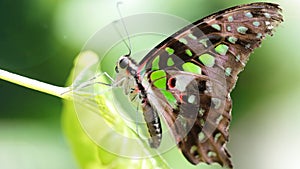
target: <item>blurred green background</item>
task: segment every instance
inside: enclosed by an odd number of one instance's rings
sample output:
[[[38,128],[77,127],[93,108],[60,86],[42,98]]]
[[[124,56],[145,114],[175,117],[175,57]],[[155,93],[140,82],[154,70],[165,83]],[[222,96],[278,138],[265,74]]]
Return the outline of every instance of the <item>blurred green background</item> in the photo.
[[[283,1],[276,1],[282,6],[285,21],[277,30],[273,38],[268,37],[263,43],[262,48],[255,50],[244,72],[240,74],[239,82],[232,94],[233,102],[233,121],[230,129],[231,135],[229,147],[236,168],[243,169],[253,168],[258,169],[280,169],[284,168],[298,169],[297,159],[300,148],[300,102],[300,59],[298,50],[300,3],[295,0]],[[9,0],[0,0],[0,68],[49,83],[61,86],[64,85],[72,68],[74,59],[90,36],[100,28],[119,18],[115,7],[116,1],[108,0],[21,0],[17,2]],[[62,131],[61,115],[62,107],[62,101],[57,98],[8,83],[0,80],[0,169],[54,169],[78,168],[75,158]],[[147,12],[160,12],[172,14],[186,19],[192,22],[214,12],[235,5],[253,2],[255,1],[193,0],[182,1],[136,0],[123,0],[122,12],[124,16]]]

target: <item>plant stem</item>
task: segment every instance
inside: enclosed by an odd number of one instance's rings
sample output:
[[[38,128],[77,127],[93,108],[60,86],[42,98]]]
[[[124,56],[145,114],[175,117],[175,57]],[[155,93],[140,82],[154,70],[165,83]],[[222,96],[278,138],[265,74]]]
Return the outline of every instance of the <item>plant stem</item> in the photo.
[[[68,94],[66,93],[71,93],[69,87],[61,87],[49,84],[36,80],[26,77],[15,74],[4,70],[0,69],[0,79],[2,79],[9,82],[25,87],[35,90],[45,93],[64,99],[71,99],[71,96]]]

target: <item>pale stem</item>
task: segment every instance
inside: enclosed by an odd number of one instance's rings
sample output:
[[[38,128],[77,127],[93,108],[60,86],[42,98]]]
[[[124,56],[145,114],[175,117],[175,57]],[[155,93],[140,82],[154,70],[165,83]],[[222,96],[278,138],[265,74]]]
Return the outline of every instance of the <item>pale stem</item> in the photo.
[[[71,99],[71,96],[67,93],[71,93],[69,87],[61,87],[49,84],[36,80],[26,77],[15,74],[4,70],[0,69],[0,79],[22,86],[28,88],[39,91],[45,93],[64,99]]]

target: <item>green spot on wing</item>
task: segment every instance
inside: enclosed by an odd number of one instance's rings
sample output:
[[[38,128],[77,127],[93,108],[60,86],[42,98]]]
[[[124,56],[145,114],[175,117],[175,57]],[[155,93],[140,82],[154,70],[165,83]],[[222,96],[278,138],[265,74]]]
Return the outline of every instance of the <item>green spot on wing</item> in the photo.
[[[204,38],[204,39],[199,40],[199,44],[200,43],[205,47],[207,48],[208,46],[207,42],[209,39],[208,38]]]
[[[212,55],[208,54],[203,54],[199,56],[199,59],[204,65],[208,67],[212,67],[215,63],[215,59]]]
[[[245,16],[249,18],[253,18],[253,16],[251,12],[247,12],[246,11]]]
[[[197,146],[193,145],[190,150],[190,154],[194,154],[197,150]]]
[[[200,108],[199,113],[200,116],[204,116],[203,115],[205,111],[204,109]]]
[[[228,16],[228,21],[231,22],[234,20],[233,17],[234,16]]]
[[[191,39],[196,40],[197,40],[197,37],[195,36],[191,33],[188,35]]]
[[[179,41],[180,42],[186,45],[187,45],[188,42],[187,41],[185,38],[180,38]]]
[[[251,44],[248,44],[244,46],[246,47],[244,48],[249,49],[251,46]]]
[[[188,56],[193,56],[192,52],[188,49],[186,49],[185,52]]]
[[[217,133],[214,138],[214,141],[217,142],[218,140],[222,135],[221,133]]]
[[[259,21],[255,21],[254,20],[253,25],[257,27],[260,26],[260,22]]]
[[[152,70],[158,70],[159,68],[159,64],[160,56],[159,55],[154,58],[156,59],[153,59],[152,64]]]
[[[196,99],[196,96],[194,95],[192,95],[188,97],[188,103],[194,104]]]
[[[239,26],[237,29],[238,32],[242,34],[246,34],[246,32],[248,29],[248,28],[243,26]]]
[[[196,64],[189,62],[187,62],[183,64],[182,67],[184,71],[193,73],[197,74],[201,74],[201,67],[197,65],[194,65]]]
[[[165,50],[169,55],[172,55],[174,53],[174,49],[170,48],[171,47],[166,47]]]
[[[205,120],[202,118],[201,117],[199,121],[202,127],[203,126],[205,125]],[[205,136],[204,135],[204,137],[205,137]]]
[[[228,37],[228,41],[233,44],[235,44],[238,39],[236,37],[230,36],[232,37]]]
[[[264,13],[265,17],[269,19],[271,18],[271,15],[268,13]]]
[[[209,151],[207,155],[209,157],[216,157],[217,155],[215,152]]]
[[[174,97],[172,93],[166,90],[161,90],[161,92],[164,96],[168,102],[172,107],[172,108],[176,108],[177,102],[176,98]]]
[[[231,73],[232,69],[229,67],[225,69],[225,75],[227,76],[231,75]]]
[[[203,132],[200,132],[198,135],[198,137],[199,141],[203,141],[205,138],[205,136]]]
[[[239,62],[240,60],[240,55],[237,55],[236,58],[236,62]]]
[[[220,25],[216,24],[213,24],[210,26],[219,31],[221,31],[221,29]]]
[[[229,31],[231,31],[231,26],[227,26],[227,31],[231,32]]]
[[[150,76],[151,81],[152,81],[154,86],[160,89],[165,89],[166,87],[166,74],[164,70],[158,70],[153,72],[152,72]]]
[[[220,107],[222,102],[221,101],[219,98],[211,98],[211,100],[213,104],[215,109],[219,109]]]
[[[223,44],[219,44],[216,48],[215,46],[215,51],[221,55],[225,55],[227,52],[229,48],[227,45]]]
[[[174,62],[172,58],[170,56],[167,61],[167,66],[173,66],[174,64]]]
[[[262,33],[257,33],[256,39],[257,38],[259,39],[262,38]]]

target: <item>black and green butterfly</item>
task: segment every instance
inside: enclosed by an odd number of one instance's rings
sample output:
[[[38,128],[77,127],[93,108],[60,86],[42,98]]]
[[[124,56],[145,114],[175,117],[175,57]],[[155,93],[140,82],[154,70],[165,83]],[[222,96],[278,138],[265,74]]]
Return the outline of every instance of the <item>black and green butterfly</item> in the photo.
[[[251,4],[237,6],[218,12],[193,23],[180,30],[165,40],[147,54],[140,63],[136,63],[129,55],[122,56],[119,60],[116,67],[118,86],[123,87],[126,94],[133,96],[138,96],[139,100],[150,135],[149,143],[152,148],[159,148],[162,137],[162,131],[159,114],[162,114],[182,152],[188,161],[195,165],[201,162],[209,164],[216,162],[224,166],[232,168],[232,164],[230,160],[230,156],[226,149],[226,145],[229,135],[228,130],[231,119],[231,114],[232,102],[230,97],[230,93],[236,84],[238,74],[243,70],[252,51],[259,46],[267,34],[271,35],[274,28],[283,21],[281,10],[277,4],[269,3],[253,3]]]

